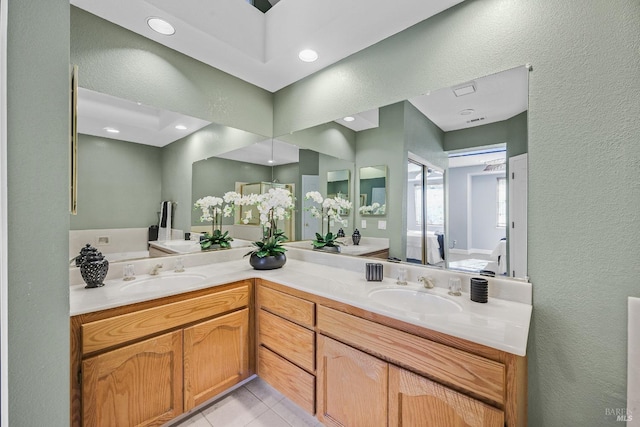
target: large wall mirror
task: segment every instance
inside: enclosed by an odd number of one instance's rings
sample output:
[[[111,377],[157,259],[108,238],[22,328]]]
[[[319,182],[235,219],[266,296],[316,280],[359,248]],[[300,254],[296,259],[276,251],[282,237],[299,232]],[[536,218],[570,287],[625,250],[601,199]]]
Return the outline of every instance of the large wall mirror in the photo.
[[[114,117],[130,117],[138,124],[148,122],[156,127],[185,132],[169,142],[161,142],[158,134],[149,134],[146,140],[118,140],[106,129],[117,125],[100,121],[79,103],[79,215],[71,220],[72,231],[81,236],[77,243],[97,243],[81,233],[91,231],[96,239],[103,238],[102,252],[118,251],[116,229],[128,234],[137,229],[145,242],[148,226],[158,223],[159,203],[166,198],[181,198],[176,208],[186,219],[178,221],[176,227],[186,232],[203,226],[193,208],[193,202],[204,195],[221,195],[243,183],[275,182],[290,185],[295,194],[297,210],[291,233],[294,240],[309,240],[320,225],[305,216],[304,194],[314,189],[324,195],[345,194],[354,205],[343,231],[349,236],[356,227],[366,237],[388,239],[389,255],[402,261],[470,272],[520,277],[526,277],[526,171],[528,70],[524,66],[447,88],[432,91],[401,102],[376,109],[379,119],[357,129],[340,120],[273,138],[194,119],[193,126],[177,123],[190,118],[161,110],[154,117],[136,112],[116,113]],[[524,233],[518,234],[505,225],[511,222],[524,209]],[[504,179],[513,167],[524,171],[524,184]],[[90,103],[105,103],[103,98],[89,94]],[[90,124],[101,133],[95,136],[82,125]],[[296,157],[284,161],[284,152],[296,152]],[[366,211],[376,201],[382,209]],[[415,170],[411,169],[409,160],[414,160]]]

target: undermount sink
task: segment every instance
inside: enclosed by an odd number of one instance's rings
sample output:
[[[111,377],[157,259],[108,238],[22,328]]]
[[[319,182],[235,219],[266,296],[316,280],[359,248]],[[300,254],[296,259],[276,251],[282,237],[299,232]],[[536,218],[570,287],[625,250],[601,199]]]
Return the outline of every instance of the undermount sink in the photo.
[[[120,289],[121,292],[132,293],[145,293],[159,291],[164,291],[178,289],[182,290],[189,289],[197,285],[207,277],[199,274],[187,274],[179,273],[167,275],[161,275],[140,279],[136,279],[124,285]]]
[[[380,304],[393,308],[409,312],[432,315],[436,315],[451,314],[462,311],[462,307],[455,302],[440,296],[412,289],[394,288],[385,288],[371,291],[368,295],[371,299]]]

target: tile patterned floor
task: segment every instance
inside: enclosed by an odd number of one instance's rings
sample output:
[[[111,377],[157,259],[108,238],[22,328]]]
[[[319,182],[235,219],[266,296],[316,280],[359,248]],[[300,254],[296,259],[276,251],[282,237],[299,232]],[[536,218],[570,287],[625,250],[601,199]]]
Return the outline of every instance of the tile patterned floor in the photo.
[[[171,427],[303,427],[316,427],[323,425],[312,416],[308,414],[265,382],[259,378],[255,379],[197,412],[188,418],[171,425]]]

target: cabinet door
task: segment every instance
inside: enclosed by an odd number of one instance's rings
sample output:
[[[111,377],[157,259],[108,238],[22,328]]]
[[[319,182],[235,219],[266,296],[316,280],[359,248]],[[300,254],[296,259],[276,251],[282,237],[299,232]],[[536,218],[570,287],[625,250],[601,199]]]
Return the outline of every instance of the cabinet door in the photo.
[[[442,385],[403,369],[391,365],[389,372],[389,427],[403,426],[422,427],[438,427],[442,426],[453,427],[504,427],[504,415],[502,411],[450,389]]]
[[[380,426],[385,427],[387,423],[387,406],[388,364],[374,357],[324,336],[318,334],[318,367],[317,386],[318,417],[322,423],[329,426],[370,427]]]
[[[152,426],[161,425],[183,413],[182,394],[182,331],[176,331],[86,359],[82,363],[83,380],[82,385],[83,426]]]
[[[249,322],[248,309],[244,309],[184,329],[184,394],[185,410],[189,410],[241,381],[249,376]]]

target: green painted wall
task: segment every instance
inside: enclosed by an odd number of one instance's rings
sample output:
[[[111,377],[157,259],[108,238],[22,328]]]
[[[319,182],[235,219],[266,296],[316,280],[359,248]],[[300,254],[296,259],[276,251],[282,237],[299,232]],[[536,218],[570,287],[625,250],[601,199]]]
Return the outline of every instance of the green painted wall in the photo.
[[[319,153],[325,154],[347,160],[354,161],[355,155],[356,132],[350,129],[333,122],[331,122],[309,128],[278,136],[279,140],[293,144],[303,149],[313,150]]]
[[[192,200],[192,164],[197,161],[253,144],[264,140],[263,136],[229,127],[216,124],[212,124],[182,139],[163,147],[162,154],[162,200],[170,200],[178,202],[174,214],[174,227],[179,229],[188,230],[191,226],[193,205]],[[229,187],[229,191],[234,187]]]
[[[147,227],[158,223],[158,213],[160,209],[162,168],[161,155],[162,148],[81,134],[78,143],[78,214],[70,219],[70,230]]]
[[[604,408],[624,408],[626,404],[626,297],[640,295],[638,285],[640,246],[636,243],[640,226],[640,181],[637,176],[640,165],[640,82],[638,78],[640,33],[640,3],[636,0],[541,1],[537,0],[470,0],[356,54],[276,93],[274,133],[283,134],[347,115],[528,63],[534,65],[529,82],[529,275],[533,283],[534,309],[528,349],[529,373],[529,426],[618,426],[615,417],[607,416]]]
[[[82,87],[169,110],[179,112],[213,122],[265,135],[272,135],[272,94],[266,91],[196,60],[77,8],[71,6],[71,61],[79,66],[79,80]]]
[[[69,2],[65,0],[50,0],[45,2],[9,1],[8,6],[7,62],[7,141],[8,285],[8,417],[10,426],[69,426],[69,314],[68,253],[69,208],[68,185],[69,110]]]
[[[353,198],[356,209],[354,226],[360,230],[362,236],[373,237],[388,237],[394,233],[400,233],[404,214],[402,209],[389,209],[389,206],[401,206],[406,170],[402,159],[407,157],[404,151],[404,106],[402,102],[380,108],[379,115],[379,127],[362,131],[356,134],[356,170],[355,193],[358,197]],[[359,207],[360,183],[359,170],[363,167],[384,165],[388,166],[387,173],[387,214],[382,216],[363,216],[357,211]],[[390,256],[399,258],[403,250],[401,239],[390,239]],[[386,221],[386,230],[378,229],[378,220]],[[363,219],[367,222],[366,230],[361,227]]]

